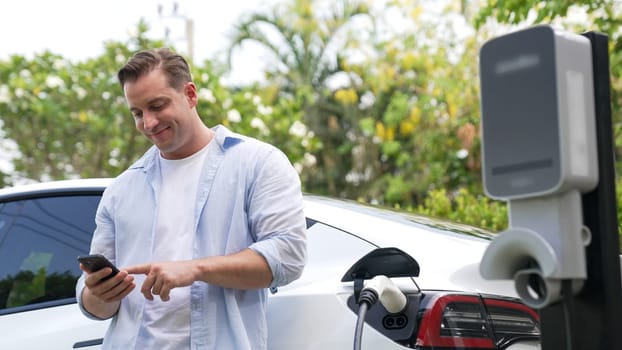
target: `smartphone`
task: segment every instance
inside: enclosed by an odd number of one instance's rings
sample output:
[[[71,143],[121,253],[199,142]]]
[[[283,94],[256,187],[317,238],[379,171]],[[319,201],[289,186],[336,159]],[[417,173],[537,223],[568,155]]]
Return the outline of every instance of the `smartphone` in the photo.
[[[95,272],[103,268],[108,267],[112,269],[112,273],[105,277],[100,280],[104,281],[109,279],[116,275],[119,271],[117,267],[113,264],[104,256],[100,254],[91,254],[93,255],[78,256],[77,260],[84,265],[85,268],[91,272]]]

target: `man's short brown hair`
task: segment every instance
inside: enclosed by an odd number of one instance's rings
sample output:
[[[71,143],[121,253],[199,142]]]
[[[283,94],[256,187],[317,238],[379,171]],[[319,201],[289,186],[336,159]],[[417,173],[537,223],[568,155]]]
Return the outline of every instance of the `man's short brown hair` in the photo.
[[[177,90],[182,89],[185,83],[192,81],[190,70],[188,63],[182,56],[167,48],[156,48],[135,53],[119,71],[117,77],[122,89],[123,89],[126,82],[134,82],[141,77],[156,69],[161,69],[167,77],[169,85]]]

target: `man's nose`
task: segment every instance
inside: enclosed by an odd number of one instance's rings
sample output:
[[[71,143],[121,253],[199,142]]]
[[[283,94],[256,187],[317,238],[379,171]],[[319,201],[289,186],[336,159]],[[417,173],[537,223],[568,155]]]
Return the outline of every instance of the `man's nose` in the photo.
[[[149,112],[144,112],[143,117],[143,126],[145,130],[150,130],[154,128],[158,125],[159,121],[155,113]]]

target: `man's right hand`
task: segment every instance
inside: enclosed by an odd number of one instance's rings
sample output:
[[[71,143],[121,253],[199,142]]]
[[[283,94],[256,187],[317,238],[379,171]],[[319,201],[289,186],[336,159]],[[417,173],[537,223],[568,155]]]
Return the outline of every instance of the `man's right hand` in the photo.
[[[84,307],[91,313],[96,316],[104,319],[112,316],[117,312],[121,300],[131,293],[136,286],[133,275],[129,275],[126,271],[122,270],[115,276],[105,281],[101,281],[113,271],[109,268],[104,268],[98,271],[90,273],[81,263],[80,268],[87,274],[84,281],[85,287],[82,292],[82,298]]]

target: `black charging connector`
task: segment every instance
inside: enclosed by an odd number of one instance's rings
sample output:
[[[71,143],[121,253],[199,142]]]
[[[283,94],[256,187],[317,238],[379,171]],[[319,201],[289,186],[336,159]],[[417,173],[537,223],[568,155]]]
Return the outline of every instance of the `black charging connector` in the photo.
[[[369,308],[370,308],[377,302],[378,298],[378,294],[374,290],[368,289],[364,289],[360,294],[358,301],[359,308],[358,313],[357,321],[355,330],[354,345],[354,350],[360,350],[361,348],[363,328],[364,328],[366,314]]]

